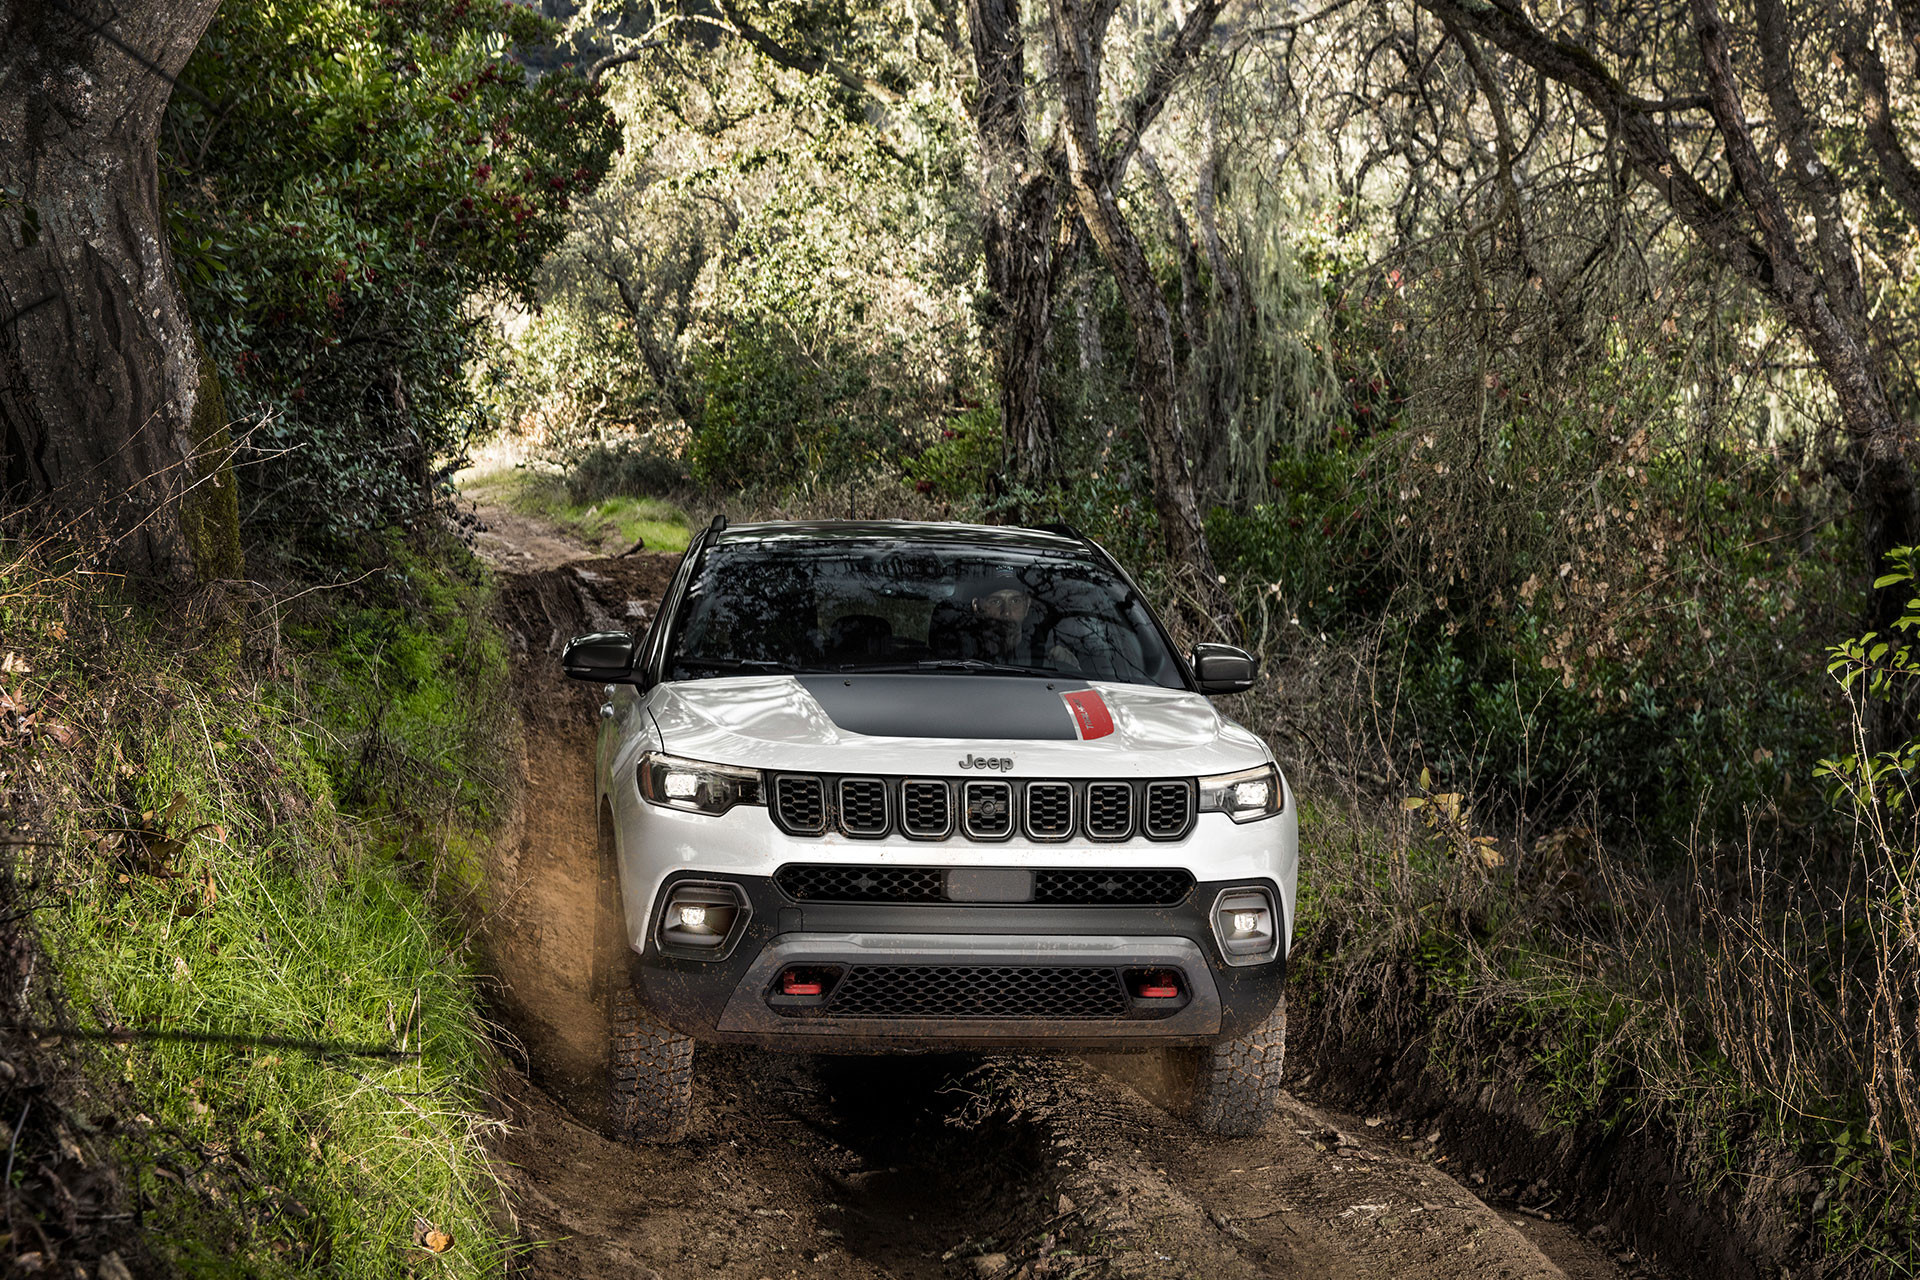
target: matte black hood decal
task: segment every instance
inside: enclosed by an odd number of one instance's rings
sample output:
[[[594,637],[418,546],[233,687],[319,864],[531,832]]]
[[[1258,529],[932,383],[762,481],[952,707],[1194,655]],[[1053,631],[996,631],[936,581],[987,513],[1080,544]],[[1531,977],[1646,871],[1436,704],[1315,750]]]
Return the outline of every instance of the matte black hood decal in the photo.
[[[1056,678],[931,674],[808,675],[795,678],[840,730],[854,734],[919,738],[1005,740],[1076,740],[1079,736],[1072,711],[1060,695],[1088,689],[1084,681]]]

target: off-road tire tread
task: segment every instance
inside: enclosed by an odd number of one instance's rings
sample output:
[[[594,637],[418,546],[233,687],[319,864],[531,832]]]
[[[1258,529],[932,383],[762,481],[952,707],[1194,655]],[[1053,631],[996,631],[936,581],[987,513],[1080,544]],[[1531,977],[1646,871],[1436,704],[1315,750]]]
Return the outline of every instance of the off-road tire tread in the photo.
[[[1278,1110],[1286,1042],[1286,1003],[1284,994],[1271,1014],[1249,1033],[1203,1050],[1193,1081],[1188,1106],[1190,1120],[1204,1133],[1222,1136],[1245,1136],[1262,1132]]]
[[[694,1040],[646,1020],[630,982],[616,982],[610,1003],[610,1123],[616,1135],[628,1141],[662,1144],[677,1143],[686,1137],[691,1123]]]

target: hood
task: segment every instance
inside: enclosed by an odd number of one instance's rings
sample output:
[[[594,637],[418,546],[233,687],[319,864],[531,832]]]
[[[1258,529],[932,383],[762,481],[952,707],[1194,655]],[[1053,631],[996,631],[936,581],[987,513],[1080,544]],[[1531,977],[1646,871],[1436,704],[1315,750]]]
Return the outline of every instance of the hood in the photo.
[[[1149,686],[1028,677],[931,673],[738,677],[676,682],[659,688],[650,704],[664,750],[690,758],[773,769],[951,775],[972,755],[1011,760],[1010,776],[1167,776],[1208,774],[1256,765],[1268,759],[1265,745],[1195,692]]]

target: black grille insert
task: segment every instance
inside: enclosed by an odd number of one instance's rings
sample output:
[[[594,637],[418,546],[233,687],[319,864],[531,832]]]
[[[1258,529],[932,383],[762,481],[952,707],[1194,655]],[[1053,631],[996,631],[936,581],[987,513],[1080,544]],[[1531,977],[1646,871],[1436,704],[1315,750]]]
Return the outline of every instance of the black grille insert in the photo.
[[[952,822],[948,784],[939,781],[910,780],[902,783],[901,794],[902,826],[908,836],[924,838],[943,838],[951,832]]]
[[[792,899],[803,902],[852,902],[875,901],[915,903],[934,903],[946,901],[945,869],[922,867],[888,867],[797,864],[782,868],[776,877],[776,884]]]
[[[873,902],[914,903],[981,902],[989,899],[966,895],[957,898],[949,891],[948,876],[952,868],[827,864],[792,864],[778,870],[774,881],[789,898],[801,902]],[[1076,868],[1039,869],[1033,873],[1031,902],[1053,906],[1166,906],[1183,902],[1194,882],[1190,874],[1178,868]],[[968,874],[1013,869],[973,868]],[[1009,902],[1026,901],[1024,894],[1003,899]]]
[[[1158,781],[1147,784],[1145,827],[1146,834],[1153,839],[1177,839],[1187,833],[1193,809],[1190,784],[1183,781]]]
[[[1128,783],[1092,783],[1087,787],[1086,804],[1086,828],[1089,836],[1097,840],[1122,840],[1131,835],[1133,828],[1133,788]]]
[[[1174,905],[1185,899],[1194,882],[1189,872],[1174,868],[1131,868],[1125,869],[1074,868],[1040,870],[1035,873],[1034,902],[1054,905],[1127,906]]]
[[[1031,966],[854,965],[835,988],[825,1011],[828,1017],[956,1019],[1117,1019],[1129,1016],[1129,1001],[1118,970],[1098,967]]]
[[[820,778],[809,776],[780,776],[775,781],[776,815],[783,827],[796,834],[821,834],[825,829],[824,787]]]
[[[1063,839],[1071,835],[1073,829],[1074,793],[1072,784],[1061,782],[1034,782],[1027,785],[1025,794],[1027,835],[1036,840]]]
[[[1005,782],[969,781],[964,784],[966,833],[976,839],[1002,839],[1012,834],[1014,817],[1011,785]]]
[[[889,825],[887,788],[884,781],[876,778],[844,778],[839,781],[838,799],[841,828],[847,835],[858,837],[880,837],[888,833]]]

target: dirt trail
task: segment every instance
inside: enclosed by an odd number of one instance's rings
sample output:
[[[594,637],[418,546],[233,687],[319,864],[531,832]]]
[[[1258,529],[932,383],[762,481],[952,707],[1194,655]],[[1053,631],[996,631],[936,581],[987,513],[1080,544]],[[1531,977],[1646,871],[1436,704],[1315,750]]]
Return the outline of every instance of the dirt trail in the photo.
[[[492,1146],[528,1244],[520,1272],[533,1277],[717,1277],[727,1280],[818,1274],[853,1277],[1351,1277],[1355,1280],[1423,1280],[1478,1275],[1506,1280],[1607,1280],[1627,1274],[1576,1234],[1491,1208],[1449,1177],[1430,1137],[1327,1113],[1289,1098],[1283,1120],[1258,1138],[1208,1139],[1156,1106],[1144,1056],[1080,1060],[1012,1055],[839,1058],[702,1048],[697,1058],[697,1120],[692,1138],[679,1148],[630,1149],[600,1132],[604,1029],[586,988],[595,827],[590,780],[597,690],[563,680],[557,668],[558,645],[577,630],[644,624],[664,589],[674,556],[585,561],[564,537],[544,529],[537,541],[481,547],[501,569],[525,734],[521,804],[492,857],[492,909],[486,928],[500,1019],[517,1044],[516,1064],[497,1090],[506,1130]],[[517,537],[514,525],[482,510],[498,541]]]

